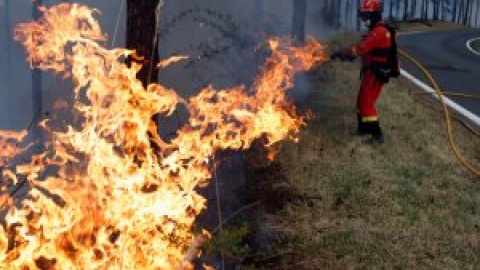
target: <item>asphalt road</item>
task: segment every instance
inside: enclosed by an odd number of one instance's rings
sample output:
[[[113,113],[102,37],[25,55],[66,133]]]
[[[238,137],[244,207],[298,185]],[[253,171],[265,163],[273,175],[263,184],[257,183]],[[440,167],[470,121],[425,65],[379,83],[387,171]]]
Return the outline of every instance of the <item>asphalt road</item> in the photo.
[[[424,32],[401,35],[398,38],[399,47],[420,61],[432,74],[439,84],[443,91],[448,92],[463,93],[472,94],[480,96],[480,56],[473,53],[467,48],[466,43],[469,40],[480,36],[480,29],[462,29],[460,30],[444,30]],[[480,116],[480,102],[477,100],[451,97],[451,99],[476,115]],[[422,81],[430,85],[425,77],[409,63],[401,58],[401,67]]]

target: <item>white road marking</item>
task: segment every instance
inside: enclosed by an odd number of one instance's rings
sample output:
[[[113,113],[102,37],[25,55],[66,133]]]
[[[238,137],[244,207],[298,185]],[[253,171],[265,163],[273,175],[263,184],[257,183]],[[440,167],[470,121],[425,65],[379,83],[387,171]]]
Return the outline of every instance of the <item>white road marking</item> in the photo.
[[[443,98],[447,106],[454,111],[460,114],[471,121],[473,123],[478,127],[480,127],[480,117],[471,112],[450,99],[444,96]],[[432,94],[435,98],[439,99],[439,98],[435,90],[431,87],[421,81],[403,69],[401,69],[401,73],[403,76],[411,81],[416,85],[421,88],[425,91]]]
[[[474,41],[480,40],[480,37],[475,38],[471,39],[466,42],[466,46],[472,53],[477,55],[480,56],[480,52],[474,49],[472,45]]]

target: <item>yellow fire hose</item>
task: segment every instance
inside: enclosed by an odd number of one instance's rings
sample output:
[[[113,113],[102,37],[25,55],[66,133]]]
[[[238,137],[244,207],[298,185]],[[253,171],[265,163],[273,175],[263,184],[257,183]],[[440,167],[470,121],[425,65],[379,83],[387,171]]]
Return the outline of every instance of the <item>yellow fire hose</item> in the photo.
[[[474,127],[462,119],[461,116],[456,116],[455,114],[450,116],[461,124],[473,134],[478,137],[480,138],[480,130],[476,127]],[[428,107],[434,110],[443,111],[443,109],[437,107],[433,104],[431,104],[419,98],[415,98],[415,100],[423,105]],[[432,93],[422,92],[412,92],[413,97],[414,96],[431,95],[432,95]],[[448,96],[444,91],[444,96]]]
[[[399,49],[398,53],[409,61],[417,67],[428,79],[436,92],[442,107],[447,130],[447,134],[451,149],[459,162],[464,169],[474,174],[475,176],[480,177],[480,170],[472,166],[461,154],[455,142],[453,132],[450,113],[444,99],[444,94],[440,88],[438,84],[429,71],[417,60],[404,51]],[[478,99],[478,97],[462,94],[459,95],[459,96],[475,98]]]
[[[449,96],[463,98],[468,98],[473,99],[480,100],[480,96],[470,94],[460,93],[446,92],[442,92],[443,96]],[[426,92],[416,92],[413,94],[418,95],[431,95],[430,93]]]

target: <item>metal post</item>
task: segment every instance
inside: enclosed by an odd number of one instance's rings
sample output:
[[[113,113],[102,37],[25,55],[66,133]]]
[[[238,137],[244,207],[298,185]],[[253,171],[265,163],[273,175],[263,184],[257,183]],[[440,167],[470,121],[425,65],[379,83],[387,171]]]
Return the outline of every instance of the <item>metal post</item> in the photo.
[[[305,42],[305,30],[306,8],[306,4],[307,6],[306,0],[292,0],[294,1],[293,5],[293,9],[292,32],[292,37],[294,41],[297,45],[303,45]]]
[[[32,112],[34,121],[38,121],[42,116],[43,105],[42,84],[42,75],[39,69],[33,67],[32,72]],[[43,138],[41,130],[37,127],[33,127],[33,136],[34,140],[38,141],[38,146],[34,149],[38,151],[43,151]],[[43,2],[43,0],[38,0],[33,2],[32,9],[32,18],[37,21],[41,16],[39,9]]]

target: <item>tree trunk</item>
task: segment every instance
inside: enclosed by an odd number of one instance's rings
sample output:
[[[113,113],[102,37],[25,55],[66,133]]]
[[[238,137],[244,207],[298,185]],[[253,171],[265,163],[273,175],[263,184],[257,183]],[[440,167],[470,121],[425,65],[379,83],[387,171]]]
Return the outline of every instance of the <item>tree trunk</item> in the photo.
[[[306,8],[306,4],[307,6],[306,0],[293,0],[294,2],[293,8],[292,31],[292,37],[296,45],[303,45],[305,42],[305,30]]]
[[[393,0],[390,0],[389,3],[389,16],[390,20],[394,21],[393,20]]]
[[[439,3],[439,16],[442,21],[445,21],[444,3],[444,0],[441,0]]]
[[[425,1],[427,0],[422,0],[422,3],[420,9],[420,17],[423,21],[425,19],[424,17]]]
[[[323,13],[326,14],[329,10],[329,3],[331,3],[327,0],[325,2],[324,0],[323,9]]]
[[[42,75],[40,70],[34,67],[31,72],[32,76],[32,123],[38,120],[42,117],[43,104],[42,85]],[[43,150],[43,146],[42,140],[43,140],[41,131],[35,127],[32,132],[34,139],[41,143],[36,144],[35,151],[42,152]],[[37,21],[41,16],[39,8],[43,4],[43,0],[38,0],[33,2],[32,7],[32,18]]]
[[[349,29],[350,24],[348,23],[350,23],[349,18],[350,20],[351,16],[349,16],[349,9],[351,6],[350,0],[346,0],[344,11],[344,15],[345,21],[344,19],[345,28],[348,29]]]
[[[338,22],[337,13],[337,8],[338,0],[334,1],[332,1],[331,6],[330,15],[332,19],[331,18],[332,27],[337,28],[337,20]],[[296,0],[292,0],[295,1],[296,3]]]
[[[336,28],[339,29],[340,29],[341,25],[341,12],[342,8],[341,7],[341,3],[344,1],[337,1],[337,7],[336,11],[337,13],[336,18],[337,16],[336,24]]]
[[[471,25],[471,20],[473,8],[472,10],[472,0],[468,0],[466,6],[465,17],[464,21],[464,25]]]
[[[356,27],[357,31],[360,31],[361,29],[361,21],[359,17],[358,12],[356,12]],[[360,4],[357,0],[356,2],[356,8],[357,10],[360,8]]]
[[[480,7],[480,1],[477,0],[476,3],[475,7],[476,5],[475,11],[476,9],[475,18],[475,27],[478,27],[479,26],[478,22],[480,14],[479,15]]]
[[[422,19],[424,20],[428,20],[428,3],[427,1],[429,0],[423,0],[422,7]]]
[[[127,0],[127,12],[126,35],[126,48],[136,50],[138,58],[130,57],[127,60],[127,65],[134,61],[143,64],[142,68],[137,75],[137,79],[139,79],[145,87],[150,83],[154,82],[158,82],[158,69],[155,67],[159,60],[157,30],[158,32],[157,25],[159,0]]]
[[[11,49],[12,31],[11,27],[10,8],[10,2],[9,0],[5,0],[4,13],[5,36],[6,46],[6,65],[11,65],[11,56],[12,52]],[[9,68],[7,68],[6,71],[6,76],[5,81],[8,87],[10,84],[11,72]]]
[[[416,14],[416,10],[417,6],[416,0],[412,0],[411,7],[411,17],[412,19],[415,18]]]
[[[126,48],[136,50],[137,57],[128,57],[126,61],[127,65],[131,65],[134,62],[141,64],[142,67],[136,76],[142,83],[145,88],[151,83],[158,82],[158,69],[156,65],[159,61],[158,29],[159,9],[161,0],[127,0],[126,43]],[[152,117],[152,121],[158,125],[161,117],[157,114]],[[158,153],[159,147],[153,140],[150,140],[151,146]]]
[[[403,21],[407,21],[409,16],[408,15],[409,0],[405,0],[404,3],[404,8]]]
[[[396,12],[395,16],[397,20],[400,20],[401,16],[400,18],[400,0],[397,0],[396,3]]]
[[[461,22],[463,19],[463,0],[461,0],[458,8],[457,18],[456,22],[458,23],[462,23]]]
[[[426,19],[427,20],[428,20],[432,17],[429,17],[430,5],[430,0],[426,0],[425,10],[426,16],[425,15]]]
[[[457,5],[458,1],[456,0],[453,1],[452,14],[452,20],[450,21],[455,22],[456,22],[457,12],[457,7],[458,3]]]
[[[473,26],[473,22],[472,24],[474,17],[473,19],[474,11],[474,4],[473,0],[469,0],[469,18],[468,22],[469,26]]]
[[[33,108],[33,112],[34,116],[36,116],[41,113],[42,107],[42,76],[40,70],[36,68],[32,69],[32,90]],[[34,20],[38,20],[41,16],[41,14],[39,10],[39,7],[43,4],[43,0],[38,0],[34,2],[33,1],[32,10],[32,17]]]

